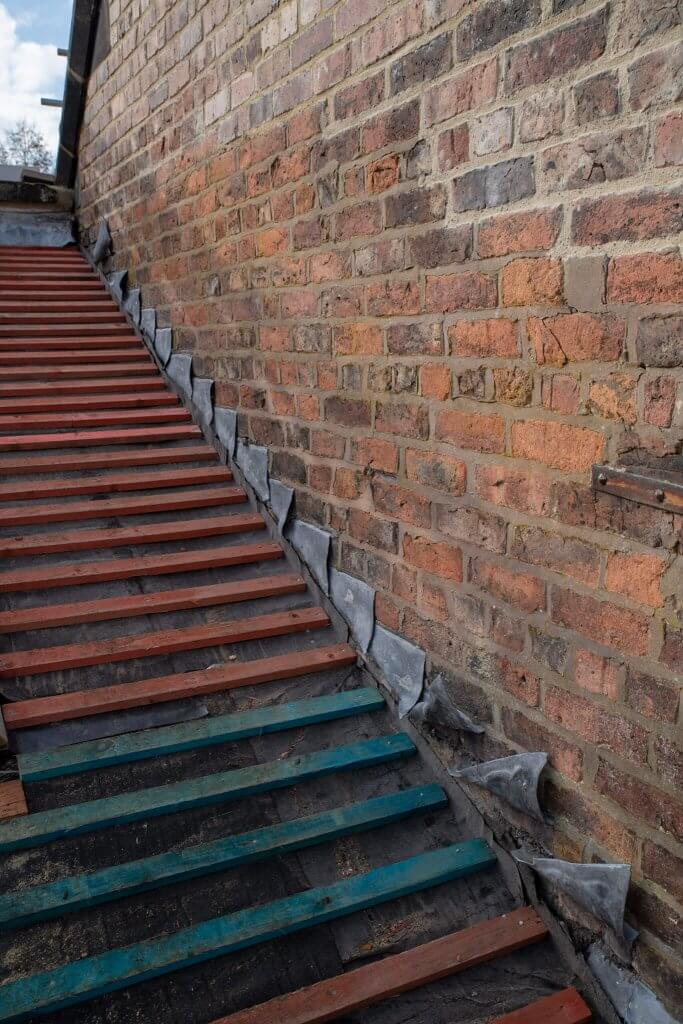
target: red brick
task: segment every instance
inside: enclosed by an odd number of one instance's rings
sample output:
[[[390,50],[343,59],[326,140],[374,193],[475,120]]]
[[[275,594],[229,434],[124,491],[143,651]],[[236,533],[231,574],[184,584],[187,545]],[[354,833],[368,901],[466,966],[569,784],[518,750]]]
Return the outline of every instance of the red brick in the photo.
[[[378,622],[385,627],[397,633],[400,628],[400,610],[396,603],[382,593],[377,593],[375,600],[375,615]]]
[[[334,350],[337,355],[367,355],[382,354],[382,333],[380,328],[367,323],[349,323],[334,329]]]
[[[655,741],[657,772],[664,782],[679,790],[683,789],[683,749],[672,740],[664,736],[658,736]]]
[[[360,497],[364,489],[364,477],[360,472],[343,467],[339,467],[335,470],[333,488],[333,493],[338,497],[348,500],[354,500]]]
[[[666,622],[664,629],[664,641],[661,654],[661,660],[666,665],[674,672],[683,674],[683,629],[677,629]]]
[[[518,654],[524,650],[527,632],[523,620],[507,613],[506,609],[501,606],[494,605],[491,610],[491,622],[490,633],[491,637],[496,644]]]
[[[622,652],[640,656],[647,654],[649,642],[649,618],[641,613],[571,591],[554,588],[552,598],[552,619],[556,623],[581,634],[600,644],[613,647]]]
[[[398,529],[397,524],[371,515],[363,510],[354,508],[349,510],[348,529],[350,534],[355,539],[372,547],[391,553],[398,553]]]
[[[545,801],[548,812],[555,817],[558,827],[563,817],[586,838],[598,843],[606,848],[616,860],[629,863],[634,859],[636,847],[636,839],[633,833],[607,813],[604,807],[590,800],[581,792],[558,786],[552,780],[545,788]]]
[[[417,606],[418,610],[425,613],[431,618],[441,622],[447,622],[451,616],[447,596],[442,587],[424,579],[418,584]]]
[[[654,787],[602,760],[596,775],[595,786],[597,791],[617,803],[632,816],[648,823],[652,828],[670,835],[679,842],[683,842],[683,804],[662,790]],[[634,751],[626,745],[624,749],[632,756]]]
[[[437,440],[449,441],[458,447],[491,453],[500,453],[504,450],[505,436],[505,422],[500,416],[466,412],[459,410],[449,410],[438,413],[435,434]]]
[[[378,194],[395,185],[399,179],[399,158],[397,154],[389,154],[371,163],[365,168],[367,191],[373,194]]]
[[[608,301],[615,303],[650,303],[683,302],[683,260],[678,252],[648,253],[618,257],[611,260],[608,269],[607,289]]]
[[[631,65],[628,70],[631,107],[635,110],[647,110],[658,104],[675,102],[681,98],[681,73],[683,69],[683,46],[680,42],[669,47],[651,52]]]
[[[419,287],[416,281],[395,279],[369,285],[367,292],[367,311],[369,315],[378,317],[389,316],[407,316],[417,314],[420,310],[420,298]]]
[[[577,685],[583,689],[609,698],[617,701],[619,694],[619,667],[616,662],[603,656],[586,649],[579,648],[575,651],[574,662],[574,679]]]
[[[361,137],[362,151],[367,154],[391,144],[409,140],[417,135],[419,131],[419,100],[414,100],[403,106],[378,115],[371,121],[363,127]]]
[[[614,361],[620,358],[626,338],[626,324],[622,318],[608,314],[574,313],[542,318],[530,317],[528,321],[529,337],[534,347],[537,363],[544,364],[563,365],[568,362],[591,361]]]
[[[600,573],[600,551],[596,547],[581,540],[545,531],[535,527],[517,527],[511,550],[512,555],[521,561],[540,566],[573,578],[590,586],[597,586]]]
[[[423,397],[443,401],[450,397],[452,385],[450,368],[446,364],[428,363],[422,366],[420,370],[420,390]]]
[[[477,250],[480,257],[485,258],[552,248],[558,237],[562,222],[562,208],[551,209],[504,215],[483,222],[479,225],[477,237]]]
[[[479,309],[495,307],[497,300],[496,281],[488,275],[477,272],[462,272],[464,273],[427,277],[425,305],[427,311],[440,313],[457,311],[463,309]]]
[[[583,201],[574,208],[572,219],[572,240],[581,245],[600,245],[613,241],[627,241],[636,242],[674,234],[683,230],[683,202],[679,192],[663,192],[646,191],[639,193],[620,194]]]
[[[387,351],[393,355],[440,355],[443,351],[442,331],[441,324],[419,323],[391,325],[387,329]]]
[[[443,542],[436,542],[420,536],[412,536],[405,534],[403,541],[403,556],[408,563],[431,574],[439,576],[454,582],[461,582],[463,577],[462,572],[462,554],[461,550]]]
[[[605,50],[607,39],[607,25],[606,8],[591,16],[554,30],[528,43],[520,44],[505,53],[505,90],[507,95],[515,95],[524,88],[542,83],[576,69],[597,59]]]
[[[397,238],[389,241],[372,244],[355,249],[355,268],[357,277],[367,277],[380,274],[390,273],[403,270],[405,266],[404,247],[404,242],[402,238]]]
[[[655,162],[658,167],[671,166],[679,166],[683,164],[683,114],[673,112],[656,125],[655,140]]]
[[[575,781],[582,781],[583,752],[573,744],[567,742],[540,723],[531,720],[522,712],[504,708],[502,718],[506,736],[525,750],[543,750],[548,752],[550,765],[562,774]]]
[[[318,397],[314,395],[297,395],[296,402],[297,413],[298,417],[307,421],[316,421],[320,419],[320,405]]]
[[[588,397],[588,408],[592,414],[609,419],[618,419],[629,425],[634,425],[637,419],[636,402],[637,379],[621,373],[614,373],[601,380],[590,382]]]
[[[354,438],[351,447],[351,460],[370,469],[395,474],[398,470],[398,460],[399,454],[397,445],[392,442],[371,437],[366,438]]]
[[[533,376],[531,372],[517,367],[509,368],[497,368],[493,368],[494,391],[497,402],[517,407],[523,407],[531,404],[533,392]]]
[[[520,349],[515,322],[504,319],[491,319],[493,320],[458,321],[448,329],[448,336],[451,343],[451,352],[456,357],[518,357]]]
[[[335,226],[335,237],[336,241],[349,239],[354,237],[378,234],[382,229],[382,215],[381,206],[375,202],[368,202],[346,207],[336,215]]]
[[[657,555],[614,552],[608,557],[605,582],[605,589],[619,594],[635,602],[653,607],[661,607],[664,602],[661,586],[663,576],[667,568],[667,561]]]
[[[405,452],[407,478],[428,487],[454,494],[459,495],[464,493],[466,484],[466,465],[461,461],[449,455],[417,449],[409,448]]]
[[[446,266],[456,263],[463,263],[471,256],[472,242],[472,228],[469,224],[451,228],[435,228],[421,235],[410,238],[408,244],[408,264],[428,268]]]
[[[430,188],[423,188],[415,189],[409,192],[401,192],[390,196],[385,199],[385,224],[387,228],[394,228],[400,226],[427,223],[443,219],[445,214],[447,201],[445,188],[441,185],[437,185]]]
[[[672,895],[681,903],[683,903],[683,859],[647,839],[643,846],[642,869],[645,876],[651,879],[667,891],[671,891]]]
[[[521,258],[513,261],[505,266],[501,273],[501,289],[502,301],[505,306],[522,306],[561,305],[563,301],[563,274],[561,260],[546,258]]]
[[[469,129],[467,124],[462,124],[445,131],[438,136],[437,149],[437,158],[439,171],[449,171],[461,165],[469,160]]]
[[[328,466],[319,464],[309,466],[308,471],[308,486],[312,489],[320,493],[329,494],[332,480],[332,469]]]
[[[642,764],[647,761],[647,746],[648,734],[643,728],[617,715],[613,714],[583,697],[553,686],[546,686],[544,700],[544,709],[547,717],[590,744],[605,746],[621,756],[628,750],[628,756]]]
[[[507,525],[505,520],[500,517],[469,507],[452,508],[446,505],[441,505],[436,507],[436,530],[459,541],[499,553],[504,552],[506,547]]]
[[[289,328],[281,326],[271,326],[261,325],[259,332],[260,341],[259,348],[269,351],[291,351],[292,345]]]
[[[552,497],[553,481],[549,478],[537,473],[495,465],[481,465],[476,468],[476,492],[479,497],[494,504],[511,508],[541,516],[548,516],[552,510]]]
[[[336,93],[334,102],[335,116],[337,120],[354,117],[378,105],[384,96],[384,77],[382,73],[367,77],[354,84],[342,89]]]
[[[423,404],[411,404],[404,402],[379,402],[376,409],[375,428],[378,432],[398,434],[405,437],[426,439],[429,434],[429,420],[427,407]]]
[[[258,254],[265,257],[274,255],[280,252],[286,252],[289,248],[290,244],[289,239],[289,234],[287,230],[278,228],[272,228],[263,232],[256,236],[256,245]]]
[[[331,396],[325,399],[325,418],[329,422],[351,427],[370,426],[371,418],[370,406],[368,401]]]
[[[604,436],[587,428],[576,427],[547,420],[530,421],[515,421],[512,425],[512,454],[516,457],[538,461],[565,472],[581,472],[589,470],[593,464],[601,462],[604,450]]]
[[[676,395],[676,383],[675,378],[668,376],[660,376],[648,380],[645,385],[644,396],[644,418],[646,422],[653,426],[664,428],[671,426],[675,407]]]
[[[311,433],[311,454],[327,458],[342,458],[344,453],[345,445],[345,438],[337,433],[324,430],[318,430]]]
[[[578,412],[580,394],[579,383],[576,378],[567,374],[552,374],[543,376],[542,381],[542,404],[546,408],[564,415],[574,415]]]
[[[627,706],[645,717],[664,722],[676,723],[680,698],[679,691],[677,687],[646,673],[640,672],[630,667],[627,673],[625,687],[625,697]]]
[[[427,91],[424,98],[425,122],[427,126],[483,106],[495,98],[498,78],[497,61],[492,59],[442,82]]]
[[[372,493],[376,511],[415,526],[429,526],[431,515],[430,511],[431,503],[429,499],[414,492],[389,481],[376,477],[372,483]]]
[[[511,694],[519,700],[531,707],[538,707],[540,703],[541,686],[538,678],[521,665],[511,663],[508,659],[501,659],[499,663],[500,669],[500,680],[505,691]]]
[[[310,282],[315,283],[340,280],[350,276],[351,272],[351,258],[349,253],[331,252],[325,252],[314,255],[310,260]]]
[[[501,600],[528,613],[532,613],[545,607],[545,583],[536,577],[524,573],[517,569],[508,569],[497,563],[484,561],[475,557],[470,564],[470,579],[472,583]]]

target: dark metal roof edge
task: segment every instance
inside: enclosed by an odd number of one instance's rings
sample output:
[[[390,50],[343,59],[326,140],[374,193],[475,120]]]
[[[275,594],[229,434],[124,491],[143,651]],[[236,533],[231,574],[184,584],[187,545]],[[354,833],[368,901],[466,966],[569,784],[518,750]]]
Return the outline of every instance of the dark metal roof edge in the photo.
[[[56,173],[56,184],[72,189],[75,184],[78,162],[78,143],[85,105],[88,78],[91,70],[100,0],[74,0],[64,92]]]

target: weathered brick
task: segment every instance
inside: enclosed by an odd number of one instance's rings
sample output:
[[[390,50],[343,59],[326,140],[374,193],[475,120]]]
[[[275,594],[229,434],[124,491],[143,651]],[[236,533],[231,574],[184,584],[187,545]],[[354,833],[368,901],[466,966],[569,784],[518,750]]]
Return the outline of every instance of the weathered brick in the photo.
[[[594,546],[578,539],[548,532],[535,527],[519,527],[515,533],[511,554],[521,561],[546,568],[558,573],[571,577],[591,586],[598,585],[600,573],[600,551]]]
[[[546,810],[560,823],[564,818],[584,836],[588,836],[608,850],[617,861],[630,863],[634,857],[636,846],[636,838],[633,832],[619,822],[607,812],[603,803],[598,804],[576,789],[567,789],[551,781],[546,785],[544,794]]]
[[[492,208],[518,201],[534,194],[535,188],[534,161],[532,157],[521,157],[486,167],[475,169],[453,180],[453,197],[454,209],[459,212]]]
[[[680,674],[683,672],[683,629],[678,629],[667,622],[664,628],[664,641],[661,654],[661,659],[671,670]]]
[[[656,427],[665,428],[671,426],[674,412],[676,397],[676,382],[674,377],[662,375],[651,379],[646,382],[644,390],[644,418],[646,422]],[[680,335],[683,339],[683,330]]]
[[[441,324],[420,323],[391,325],[387,329],[387,349],[390,354],[397,355],[440,355],[443,351]]]
[[[335,110],[335,117],[339,120],[354,117],[378,104],[382,100],[384,93],[384,78],[383,74],[377,74],[345,88],[336,93],[334,102]]]
[[[588,410],[595,415],[610,419],[620,420],[629,425],[634,425],[637,419],[636,404],[636,394],[637,378],[621,373],[613,373],[604,379],[590,381],[588,396]]]
[[[382,439],[370,438],[354,438],[351,445],[350,460],[364,466],[369,470],[376,470],[387,473],[396,473],[398,469],[399,452],[396,444]]]
[[[470,257],[472,246],[472,228],[469,224],[450,228],[436,228],[422,235],[411,237],[408,243],[408,264],[426,268],[445,266],[455,263],[462,263]]]
[[[507,95],[512,95],[529,86],[537,85],[576,69],[597,59],[605,51],[607,40],[607,24],[606,7],[590,16],[554,30],[539,38],[512,48],[505,56],[505,90]]]
[[[629,89],[631,107],[635,110],[648,110],[657,105],[675,103],[683,97],[683,43],[679,43],[646,55],[631,65],[628,70]]]
[[[416,282],[412,280],[391,279],[392,280],[370,285],[367,291],[367,313],[372,316],[405,316],[414,315],[420,311],[420,297],[419,288]]]
[[[596,776],[595,785],[597,791],[619,805],[632,816],[645,821],[653,828],[670,835],[679,842],[683,841],[683,804],[672,797],[662,790],[650,785],[606,762],[601,759]],[[630,757],[634,757],[635,751],[626,745]]]
[[[593,430],[545,420],[515,421],[512,426],[512,452],[514,456],[538,461],[565,472],[580,472],[589,470],[593,464],[601,461],[604,449],[604,436]]]
[[[579,383],[576,378],[567,374],[553,374],[542,377],[542,403],[545,408],[566,415],[574,415],[578,412],[580,394]]]
[[[450,368],[444,364],[427,363],[420,368],[420,392],[423,397],[444,401],[450,397],[452,389],[452,377]]]
[[[325,399],[325,416],[327,421],[341,425],[354,427],[361,426],[369,426],[371,421],[371,414],[369,402],[358,399],[352,399],[333,396]]]
[[[461,582],[463,577],[462,570],[462,553],[460,549],[445,543],[433,541],[421,536],[412,536],[405,534],[403,541],[403,556],[408,563],[428,573],[439,576],[454,582]]]
[[[648,318],[639,322],[636,346],[638,358],[644,364],[650,366],[675,367],[680,365],[681,345],[683,341],[683,316],[674,315]]]
[[[452,65],[452,51],[450,34],[444,33],[404,55],[392,64],[389,71],[390,94],[395,95],[424,82],[433,80],[448,71]]]
[[[570,142],[544,150],[536,165],[539,188],[552,194],[559,190],[579,189],[636,175],[644,169],[647,158],[647,133],[643,127],[591,134]]]
[[[620,99],[618,75],[614,72],[602,72],[578,83],[573,90],[577,122],[581,125],[590,125],[600,119],[611,117],[619,113],[620,107]]]
[[[500,659],[500,681],[504,690],[514,696],[521,702],[531,707],[539,707],[541,688],[539,679],[524,666],[511,663],[508,658]]]
[[[499,553],[505,552],[507,531],[506,521],[501,517],[489,514],[475,508],[464,507],[452,508],[446,505],[441,505],[436,507],[436,528],[442,533],[459,541]]]
[[[545,210],[502,215],[478,224],[477,249],[479,255],[483,258],[550,249],[556,242],[562,222],[562,209],[557,208]]]
[[[517,129],[520,141],[527,143],[540,141],[561,132],[565,114],[564,92],[551,88],[540,92],[535,93],[524,100],[518,110],[517,117]]]
[[[418,438],[427,438],[429,433],[429,427],[428,408],[423,404],[413,404],[405,402],[378,402],[376,410],[375,429],[381,432],[398,434],[405,437]]]
[[[618,699],[619,681],[619,666],[615,661],[580,647],[575,653],[574,670],[574,679],[577,685],[583,689],[614,700]]]
[[[445,171],[451,170],[468,161],[469,157],[469,128],[467,124],[462,124],[441,133],[438,138],[437,152],[438,170]]]
[[[428,312],[444,313],[464,309],[481,309],[495,307],[497,300],[496,280],[488,275],[477,272],[464,272],[457,274],[427,277],[425,305]]]
[[[532,613],[545,607],[545,585],[543,581],[529,574],[523,573],[517,568],[507,568],[496,562],[489,562],[477,557],[470,562],[470,582],[497,598],[527,613]]]
[[[379,327],[366,323],[348,323],[343,326],[334,329],[334,350],[337,355],[359,355],[378,354],[382,352],[382,333]]]
[[[354,539],[386,552],[394,553],[398,552],[398,523],[390,522],[372,515],[360,509],[352,508],[349,513],[348,526],[349,532]]]
[[[666,117],[656,126],[655,143],[655,162],[658,167],[678,166],[683,164],[683,114],[674,113]]]
[[[616,303],[658,303],[683,301],[683,260],[677,252],[666,252],[617,257],[609,262],[607,287],[609,301]],[[675,318],[662,317],[643,320],[643,342],[646,348],[653,347],[653,353],[662,347],[666,351],[670,344],[665,340],[671,337],[675,339],[680,328]],[[668,362],[654,365],[670,365]]]
[[[647,653],[649,633],[649,617],[641,613],[571,591],[554,588],[552,598],[552,617],[554,622],[576,631],[600,644],[614,647],[623,652],[642,656]]]
[[[494,320],[458,321],[447,330],[452,354],[457,357],[500,357],[505,358],[518,356],[520,351],[515,322],[504,319],[492,319]]]
[[[485,62],[442,82],[428,90],[424,98],[425,121],[428,126],[484,105],[495,98],[498,81],[498,62],[494,59]]]
[[[419,132],[419,101],[414,100],[409,103],[376,116],[376,117],[363,127],[361,137],[362,151],[367,154],[385,146],[413,138]]]
[[[628,706],[640,715],[663,722],[675,723],[677,716],[680,700],[680,694],[677,687],[646,673],[638,671],[634,668],[629,667],[625,683],[625,699]]]
[[[501,272],[501,290],[503,305],[510,306],[562,305],[563,300],[563,273],[561,260],[556,259],[540,258],[522,258],[514,260],[506,265]]]
[[[436,421],[435,436],[437,440],[447,441],[459,447],[489,453],[499,453],[504,450],[505,436],[505,423],[501,416],[495,415],[486,415],[458,410],[448,410],[439,413]]]
[[[360,236],[373,235],[379,233],[382,229],[382,213],[380,204],[376,202],[365,202],[346,207],[337,214],[335,220],[335,240],[341,241]]]
[[[533,721],[522,712],[503,708],[503,726],[506,736],[525,750],[543,750],[548,752],[550,765],[562,774],[575,781],[580,781],[582,776],[583,754],[575,745],[566,741],[539,722]]]
[[[423,496],[383,478],[377,477],[372,482],[372,495],[376,511],[415,526],[428,527],[430,523],[430,500]]]
[[[650,840],[646,840],[643,846],[642,865],[643,873],[666,890],[671,890],[672,894],[683,904],[683,859]]]
[[[494,393],[496,401],[516,407],[523,407],[531,404],[533,391],[533,376],[530,371],[515,367],[497,368],[493,368]]]
[[[550,719],[587,742],[603,745],[620,755],[626,750],[633,760],[644,763],[647,757],[647,732],[641,727],[623,718],[613,714],[583,697],[553,686],[548,686],[545,691],[544,710]]]
[[[596,315],[585,313],[574,313],[541,318],[529,317],[528,330],[538,363],[562,366],[569,362],[595,361],[606,362],[618,360],[622,353],[626,336],[626,322],[621,318],[610,314]]]
[[[477,9],[460,23],[456,33],[458,59],[465,60],[538,23],[540,16],[540,5],[537,0],[494,0],[478,5]]]
[[[466,465],[460,460],[446,454],[408,448],[405,454],[407,478],[424,486],[454,494],[459,495],[464,494],[466,483]]]
[[[645,191],[638,193],[621,194],[583,201],[574,208],[571,228],[573,241],[582,245],[598,245],[613,241],[630,241],[635,242],[674,234],[683,230],[683,200],[679,192],[664,192]]]
[[[375,194],[381,193],[398,182],[400,173],[399,158],[397,154],[388,154],[378,160],[371,162],[366,169],[366,187],[369,192]]]
[[[385,222],[387,228],[393,228],[398,226],[420,224],[442,219],[445,215],[447,198],[444,186],[438,185],[430,188],[422,188],[393,195],[385,199]]]
[[[485,501],[541,516],[549,515],[552,508],[552,480],[539,474],[500,465],[483,465],[476,468],[476,493]]]
[[[354,250],[356,276],[364,277],[394,272],[403,270],[405,262],[404,249],[404,240],[399,238],[388,241],[371,244]]]

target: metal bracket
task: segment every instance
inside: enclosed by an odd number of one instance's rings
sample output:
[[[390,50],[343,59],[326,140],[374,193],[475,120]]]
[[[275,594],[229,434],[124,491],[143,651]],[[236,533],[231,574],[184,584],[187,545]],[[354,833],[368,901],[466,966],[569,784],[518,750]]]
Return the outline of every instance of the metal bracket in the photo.
[[[683,472],[663,465],[656,469],[648,466],[626,468],[603,465],[594,465],[592,472],[592,487],[597,492],[603,492],[675,513],[683,513]]]

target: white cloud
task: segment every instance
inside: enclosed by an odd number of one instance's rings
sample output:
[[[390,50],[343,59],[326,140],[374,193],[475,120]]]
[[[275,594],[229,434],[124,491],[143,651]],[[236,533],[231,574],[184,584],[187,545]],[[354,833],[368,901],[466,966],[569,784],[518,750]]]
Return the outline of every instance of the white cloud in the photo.
[[[17,34],[18,22],[9,12],[4,4],[0,2],[0,136],[23,118],[35,124],[42,132],[50,149],[56,154],[58,142],[61,109],[40,106],[40,96],[62,98],[67,59],[57,56],[56,46],[27,41],[20,41]]]

